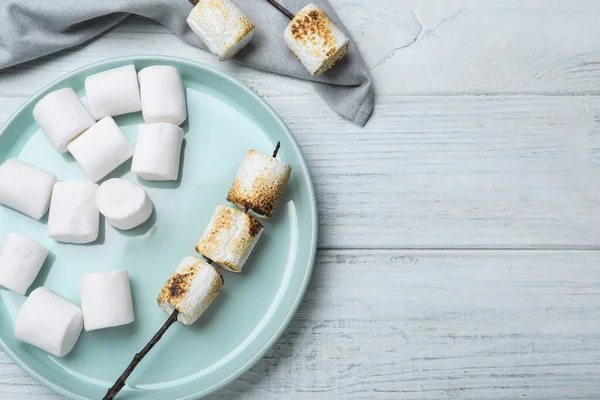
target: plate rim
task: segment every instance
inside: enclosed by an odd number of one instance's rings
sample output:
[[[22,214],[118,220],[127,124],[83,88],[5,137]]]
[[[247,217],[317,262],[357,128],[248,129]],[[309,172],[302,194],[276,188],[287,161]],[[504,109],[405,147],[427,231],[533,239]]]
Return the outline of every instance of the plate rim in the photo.
[[[183,64],[210,72],[228,81],[249,94],[277,121],[294,146],[294,150],[299,157],[301,167],[309,189],[310,207],[311,213],[310,252],[303,279],[292,305],[284,319],[274,333],[263,346],[245,363],[227,377],[209,387],[203,389],[184,397],[172,398],[172,400],[185,400],[203,397],[220,389],[233,382],[257,363],[281,336],[293,319],[304,297],[310,281],[316,258],[318,235],[318,213],[316,196],[308,165],[299,145],[290,129],[273,107],[255,91],[241,81],[225,72],[200,62],[181,57],[147,54],[143,54],[108,58],[86,64],[58,77],[45,85],[27,98],[10,116],[0,128],[0,139],[17,117],[39,96],[52,87],[86,70],[108,64],[131,61],[150,61],[178,63]],[[78,400],[92,400],[78,395],[49,381],[34,371],[10,349],[0,336],[0,347],[4,352],[15,364],[36,381],[56,392],[68,398]]]

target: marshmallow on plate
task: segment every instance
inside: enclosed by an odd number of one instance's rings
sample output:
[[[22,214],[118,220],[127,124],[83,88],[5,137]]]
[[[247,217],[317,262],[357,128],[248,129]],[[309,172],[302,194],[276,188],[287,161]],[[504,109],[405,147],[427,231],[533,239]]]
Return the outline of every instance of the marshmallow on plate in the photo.
[[[312,75],[318,75],[322,74],[337,64],[345,55],[349,45],[349,40],[340,29],[336,26],[322,9],[313,4],[309,4],[297,13],[284,32],[284,40],[290,49]]]
[[[137,185],[128,181],[121,179],[113,178],[102,183],[98,189],[96,194],[97,206],[101,214],[105,216],[108,222],[114,227],[118,229],[125,230],[133,229],[148,220],[153,210],[153,203],[145,191]]]
[[[132,163],[132,172],[142,178],[151,181],[158,181],[177,180],[179,173],[179,167],[181,150],[184,133],[182,129],[178,126],[170,123],[139,124],[137,140]]]
[[[253,150],[248,150],[237,173],[231,188],[227,196],[227,200],[233,203],[238,207],[242,209],[248,208],[248,212],[252,215],[259,218],[270,218],[280,199],[289,180],[291,172],[291,166],[276,159],[269,155]]]
[[[187,19],[188,24],[194,32],[208,48],[213,54],[217,55],[219,60],[223,61],[232,57],[244,47],[248,44],[254,34],[255,26],[231,0],[200,0],[190,13]]]
[[[116,68],[105,71],[89,76],[85,80],[85,89],[88,103],[93,117],[98,120],[106,116],[114,116],[134,112],[141,111],[141,106],[139,89],[137,77],[137,73],[133,65],[128,65]]]
[[[69,144],[68,149],[85,172],[87,176],[91,181],[96,182],[103,178],[127,160],[133,156],[133,147],[128,143],[120,129],[111,117],[105,117]]]
[[[15,323],[15,335],[17,339],[39,348],[57,357],[63,357],[71,351],[77,342],[83,326],[83,319],[81,310],[49,289],[41,287],[34,290],[23,304],[17,316]]]
[[[7,233],[4,238],[0,247],[0,285],[17,293],[24,295],[37,276],[48,254],[48,250],[30,238],[14,233]]]
[[[56,182],[56,176],[53,174],[16,159],[12,158],[3,163],[0,167],[0,203],[23,213],[37,220],[43,217],[48,210],[50,202],[53,187]]]
[[[98,184],[87,182],[57,182],[54,188],[50,207],[48,225],[48,236],[58,241],[77,244],[94,242],[97,239],[99,231],[99,211],[96,204],[96,193],[98,188]]]
[[[167,122],[178,125],[184,122],[187,116],[184,90],[182,80],[179,72],[175,67],[162,65],[157,65],[144,68],[138,74],[140,89],[143,119],[148,123],[163,122]]]
[[[134,322],[134,314],[128,272],[124,270],[116,270],[112,271],[99,273],[89,273],[82,276],[80,283],[81,305],[83,311],[84,325],[85,330],[89,331],[125,325]]]
[[[51,143],[56,150],[61,153],[67,152],[67,144],[72,140],[94,124],[96,122],[90,115],[72,88],[64,88],[50,93],[41,99],[36,105],[33,110],[33,116],[36,121]]]
[[[259,238],[263,230],[262,224],[252,216],[234,208],[222,205],[218,205],[214,214],[195,248],[198,253],[213,261],[220,267],[229,271],[239,273]]]
[[[176,308],[179,312],[178,321],[186,325],[192,325],[208,307],[221,290],[224,282],[220,273],[213,267],[205,261],[192,256],[188,256],[183,259],[162,289],[157,299],[159,307],[163,308],[170,316]]]

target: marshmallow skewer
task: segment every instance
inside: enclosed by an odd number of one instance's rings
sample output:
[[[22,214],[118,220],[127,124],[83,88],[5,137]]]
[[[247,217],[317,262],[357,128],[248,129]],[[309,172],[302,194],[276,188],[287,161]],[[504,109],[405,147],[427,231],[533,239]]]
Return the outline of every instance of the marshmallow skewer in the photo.
[[[191,1],[195,6],[190,12],[186,22],[199,39],[203,42],[210,52],[217,56],[219,61],[225,61],[233,57],[240,51],[251,41],[255,31],[255,25],[232,0],[206,0],[196,1]]]
[[[314,4],[310,4],[303,8],[295,15],[291,13],[274,0],[266,0],[275,8],[291,20],[284,33],[283,37],[288,47],[312,76],[321,75],[336,65],[345,55],[348,49],[350,41],[321,8]]]
[[[167,297],[186,297],[184,292],[193,290],[192,285],[186,290],[180,294],[180,285],[172,281],[182,276],[182,272],[189,272],[190,267],[196,267],[195,274],[200,275],[200,271],[202,262],[198,259],[197,261],[191,261],[195,257],[186,257],[180,264],[159,295],[159,305],[167,311],[171,313],[164,325],[158,331],[141,351],[135,355],[132,361],[115,383],[107,392],[103,400],[113,400],[124,386],[127,379],[132,373],[137,366],[163,336],[168,329],[178,320],[186,325],[190,325],[195,321],[218,294],[222,287],[223,283],[222,276],[217,272],[216,276],[220,278],[220,284],[215,284],[213,275],[213,282],[209,284],[212,288],[199,292],[205,292],[205,297],[202,305],[195,307],[197,310],[191,310],[191,315],[185,316],[186,310],[181,316],[179,310],[171,304],[170,300],[176,301]],[[276,158],[281,145],[279,141],[271,157]],[[215,263],[213,260],[203,254],[202,256],[212,267]],[[244,213],[248,213],[248,207],[245,207]],[[173,308],[172,313],[167,305]],[[253,219],[252,215],[248,214],[249,217]],[[160,304],[163,299],[165,304]],[[194,278],[192,275],[192,282]]]
[[[103,400],[113,400],[124,386],[127,379],[142,360],[163,336],[168,329],[178,320],[185,325],[190,325],[197,320],[218,294],[223,286],[223,277],[213,268],[205,264],[212,264],[211,260],[205,261],[192,257],[185,257],[160,292],[158,299],[160,307],[171,313],[165,323],[140,352],[136,354],[130,364],[106,394]],[[206,268],[212,269],[214,273],[206,274]],[[179,307],[183,307],[182,312],[171,304],[175,304]],[[194,302],[198,304],[189,305]]]

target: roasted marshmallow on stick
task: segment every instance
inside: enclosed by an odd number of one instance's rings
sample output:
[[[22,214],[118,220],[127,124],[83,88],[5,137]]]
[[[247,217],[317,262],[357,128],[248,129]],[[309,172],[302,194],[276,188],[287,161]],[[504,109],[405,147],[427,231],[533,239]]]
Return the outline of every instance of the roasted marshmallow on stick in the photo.
[[[202,236],[195,247],[197,252],[207,258],[213,261],[220,267],[229,271],[239,273],[257,242],[264,228],[258,220],[244,212],[234,208],[222,205],[218,205],[211,219]]]
[[[274,157],[254,150],[248,150],[237,173],[231,188],[226,199],[240,208],[246,210],[252,215],[259,218],[270,218],[280,199],[288,182],[291,172],[291,166],[278,160]]]
[[[37,220],[41,219],[46,213],[49,207],[53,188],[56,182],[56,176],[53,174],[16,159],[12,158],[0,165],[0,203],[12,208]]]
[[[219,272],[205,261],[194,257],[185,257],[173,273],[159,294],[157,300],[160,307],[170,314],[168,319],[144,348],[135,357],[115,383],[108,391],[103,400],[112,400],[124,386],[127,379],[139,363],[161,338],[171,325],[178,321],[186,325],[191,325],[198,319],[220,292],[224,282]]]
[[[349,45],[349,40],[321,8],[313,4],[309,4],[297,13],[286,29],[283,36],[286,43],[290,49],[301,62],[311,75],[320,75],[336,65],[345,55]]]
[[[169,314],[173,313],[174,310],[178,310],[178,321],[186,325],[192,325],[202,314],[208,307],[221,290],[224,282],[220,273],[213,267],[204,260],[191,256],[184,258],[175,270],[161,291],[157,299],[159,306]]]
[[[193,3],[197,3],[188,16],[187,22],[193,31],[219,60],[223,61],[231,58],[244,47],[248,44],[254,34],[255,26],[231,0],[194,0]]]
[[[77,342],[83,326],[83,319],[81,310],[49,289],[41,287],[33,291],[21,307],[18,313],[15,323],[15,335],[17,339],[39,348],[57,357],[63,357],[71,351]]]

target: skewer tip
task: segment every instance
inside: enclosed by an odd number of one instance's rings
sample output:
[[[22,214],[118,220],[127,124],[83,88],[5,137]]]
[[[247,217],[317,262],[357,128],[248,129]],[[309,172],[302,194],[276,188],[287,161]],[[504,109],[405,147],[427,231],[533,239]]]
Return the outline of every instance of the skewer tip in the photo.
[[[274,158],[276,158],[279,150],[281,146],[281,143],[278,141],[275,149],[272,156]]]

